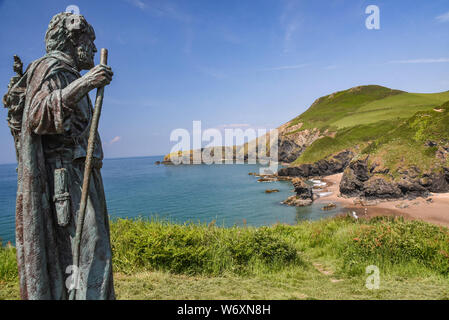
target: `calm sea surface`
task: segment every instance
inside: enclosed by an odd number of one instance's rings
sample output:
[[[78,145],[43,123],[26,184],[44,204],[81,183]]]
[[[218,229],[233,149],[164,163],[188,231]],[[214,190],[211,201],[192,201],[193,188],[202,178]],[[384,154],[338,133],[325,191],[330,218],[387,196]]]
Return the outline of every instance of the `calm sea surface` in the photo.
[[[157,217],[179,223],[190,222],[199,222],[208,223],[214,220],[221,226],[243,225],[245,220],[248,225],[256,226],[269,225],[277,222],[293,224],[300,220],[314,220],[340,213],[340,208],[325,212],[321,210],[322,205],[317,204],[303,208],[288,207],[279,203],[294,193],[290,182],[259,183],[255,177],[247,175],[251,172],[259,172],[260,165],[184,165],[176,166],[154,165],[155,161],[162,160],[162,157],[140,157],[142,158],[105,159],[102,171],[109,213],[111,217]],[[5,244],[8,240],[14,243],[15,215],[15,202],[17,178],[14,164],[0,165],[0,237]],[[279,193],[266,194],[265,189],[280,189]]]

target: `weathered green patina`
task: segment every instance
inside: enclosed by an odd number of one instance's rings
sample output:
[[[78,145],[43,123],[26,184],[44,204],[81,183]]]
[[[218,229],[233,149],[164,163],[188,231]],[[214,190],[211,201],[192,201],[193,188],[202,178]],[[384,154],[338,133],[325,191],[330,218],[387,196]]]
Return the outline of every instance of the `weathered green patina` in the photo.
[[[93,163],[82,235],[79,269],[73,267],[73,251],[78,208],[80,203],[89,131],[93,113],[93,107],[88,95],[89,91],[109,84],[113,74],[109,66],[101,65],[94,66],[93,58],[96,51],[94,31],[83,16],[69,13],[60,13],[52,18],[45,36],[47,55],[31,63],[23,75],[18,72],[20,59],[16,58],[14,70],[18,73],[12,80],[3,101],[9,112],[8,120],[14,137],[18,160],[18,184],[16,208],[16,245],[22,299],[67,299],[72,285],[76,285],[76,299],[114,299],[109,228],[108,217],[101,172],[103,153],[98,131],[93,154]],[[90,70],[83,76],[79,75],[81,70]]]

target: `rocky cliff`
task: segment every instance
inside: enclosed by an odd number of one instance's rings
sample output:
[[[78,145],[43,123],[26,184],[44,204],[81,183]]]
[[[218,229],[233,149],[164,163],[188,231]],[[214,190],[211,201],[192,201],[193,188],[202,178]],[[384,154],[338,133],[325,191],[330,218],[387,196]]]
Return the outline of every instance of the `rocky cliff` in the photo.
[[[278,160],[289,166],[279,170],[278,177],[296,177],[307,178],[344,172],[340,187],[342,195],[369,198],[395,198],[425,196],[431,192],[449,192],[449,118],[448,111],[449,91],[432,94],[417,94],[371,85],[357,87],[327,95],[316,100],[307,111],[278,128],[278,137],[276,141],[271,140],[268,134],[241,146],[224,147],[222,159],[225,159],[225,149],[232,152],[232,159],[243,159],[254,158],[258,150],[258,144],[265,143],[268,150],[274,142],[278,144]],[[192,152],[188,152],[183,155],[192,159]],[[169,154],[164,160],[170,161]]]
[[[290,166],[279,170],[278,173],[279,176],[291,176],[307,178],[321,176],[325,176],[343,172],[350,162],[354,156],[354,152],[350,150],[345,150],[343,151],[331,156],[313,163],[302,164],[297,166]]]

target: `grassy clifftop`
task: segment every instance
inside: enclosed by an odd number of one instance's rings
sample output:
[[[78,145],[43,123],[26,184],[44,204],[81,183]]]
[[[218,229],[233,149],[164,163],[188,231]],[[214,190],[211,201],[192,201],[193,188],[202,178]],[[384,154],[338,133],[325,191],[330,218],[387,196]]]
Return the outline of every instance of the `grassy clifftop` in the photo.
[[[292,134],[306,129],[317,128],[322,131],[327,129],[335,133],[316,141],[303,152],[293,164],[297,165],[305,163],[312,163],[340,151],[357,146],[363,149],[371,142],[381,137],[388,135],[404,121],[414,116],[417,112],[428,111],[438,108],[445,102],[449,100],[449,92],[429,94],[410,93],[378,86],[361,86],[329,95],[316,100],[308,110],[289,123],[290,127],[302,123],[301,128],[287,134]]]
[[[419,167],[422,171],[437,170],[443,167],[449,166],[449,156],[447,156],[449,147],[449,102],[436,109],[432,109],[425,111],[418,112],[410,118],[402,122],[394,129],[390,131],[388,135],[381,136],[361,152],[361,156],[370,155],[370,162],[375,162],[380,166],[388,168],[393,174],[402,169],[413,166]]]
[[[277,225],[259,228],[247,227],[222,228],[214,225],[200,225],[194,224],[178,225],[166,222],[139,220],[118,220],[111,223],[115,288],[118,299],[449,299],[449,229],[422,222],[388,218],[354,219],[348,216],[312,222],[301,222],[296,225]],[[18,299],[18,282],[14,248],[0,247],[0,299]],[[377,265],[380,273],[380,286],[378,290],[368,290],[365,286],[367,277],[366,266]]]
[[[327,129],[336,130],[344,126],[345,122],[343,120],[353,117],[361,107],[376,101],[403,93],[402,91],[394,90],[379,86],[365,86],[355,87],[347,90],[334,93],[320,98],[315,101],[308,110],[290,122],[290,127],[300,123],[304,123],[300,130],[317,128],[323,130]],[[343,124],[337,125],[338,121],[343,121]]]

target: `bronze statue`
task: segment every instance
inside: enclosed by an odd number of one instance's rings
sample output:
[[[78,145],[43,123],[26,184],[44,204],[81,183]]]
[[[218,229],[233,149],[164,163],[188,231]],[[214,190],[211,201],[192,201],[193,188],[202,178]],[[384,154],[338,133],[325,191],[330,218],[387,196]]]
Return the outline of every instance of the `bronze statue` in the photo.
[[[68,299],[70,294],[76,299],[114,299],[109,223],[101,172],[103,153],[98,131],[93,132],[96,137],[92,152],[92,161],[86,160],[89,134],[93,116],[93,108],[88,93],[92,90],[108,85],[112,79],[113,73],[110,67],[102,64],[94,66],[94,55],[97,50],[94,44],[95,32],[82,15],[61,12],[52,18],[45,36],[47,55],[32,62],[23,74],[21,60],[15,55],[14,70],[17,75],[12,78],[3,101],[8,110],[8,121],[15,144],[18,163],[18,185],[16,205],[16,243],[21,295],[22,299]],[[85,163],[91,163],[92,167],[81,238],[78,267],[73,263],[76,244],[75,236],[81,198]],[[89,70],[84,76],[80,75],[80,70]]]

